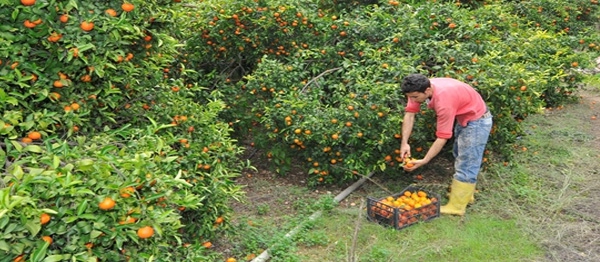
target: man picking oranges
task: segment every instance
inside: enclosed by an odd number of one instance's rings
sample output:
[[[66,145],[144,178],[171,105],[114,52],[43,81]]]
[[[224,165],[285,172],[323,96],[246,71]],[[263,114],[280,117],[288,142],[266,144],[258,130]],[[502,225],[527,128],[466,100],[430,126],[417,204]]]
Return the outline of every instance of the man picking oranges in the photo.
[[[455,160],[455,173],[453,179],[448,203],[440,208],[440,214],[464,215],[468,203],[472,201],[478,176],[481,166],[483,155],[493,123],[491,114],[481,96],[474,88],[467,84],[452,78],[429,78],[420,74],[412,74],[405,77],[401,84],[401,88],[408,100],[402,126],[401,156],[405,158],[411,156],[408,140],[413,128],[416,113],[420,112],[421,103],[426,103],[427,108],[435,110],[437,124],[436,139],[423,159],[412,160],[413,166],[405,165],[403,170],[412,171],[430,162],[442,149],[446,142],[454,136],[453,153]]]

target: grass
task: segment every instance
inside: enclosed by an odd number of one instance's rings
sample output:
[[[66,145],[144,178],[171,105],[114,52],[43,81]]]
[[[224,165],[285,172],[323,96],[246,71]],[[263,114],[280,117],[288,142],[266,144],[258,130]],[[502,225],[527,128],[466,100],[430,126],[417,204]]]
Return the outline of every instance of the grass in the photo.
[[[600,213],[595,205],[600,199],[598,192],[600,185],[596,178],[600,173],[600,122],[589,117],[600,114],[600,89],[588,88],[582,91],[598,99],[598,104],[589,100],[530,117],[523,123],[526,133],[515,146],[516,158],[506,166],[499,161],[486,167],[480,176],[476,203],[470,206],[465,217],[444,216],[399,230],[381,226],[366,219],[365,197],[388,194],[378,184],[393,192],[398,192],[407,185],[392,178],[377,178],[377,184],[368,182],[336,207],[331,206],[332,194],[313,194],[304,187],[291,185],[280,187],[271,202],[255,203],[253,211],[238,214],[236,230],[227,239],[235,249],[234,254],[241,261],[250,259],[269,247],[272,261],[508,261],[592,261],[600,259],[600,248],[597,242],[600,236]],[[434,192],[438,192],[445,204],[445,182],[426,185]],[[308,216],[318,210],[326,211],[314,221],[307,221]],[[289,238],[284,235],[298,225],[302,229]],[[252,227],[242,222],[248,220],[255,221]],[[589,82],[596,83],[598,76],[591,76]],[[288,207],[284,212],[275,212],[282,206]],[[274,187],[269,183],[263,183],[264,187]]]

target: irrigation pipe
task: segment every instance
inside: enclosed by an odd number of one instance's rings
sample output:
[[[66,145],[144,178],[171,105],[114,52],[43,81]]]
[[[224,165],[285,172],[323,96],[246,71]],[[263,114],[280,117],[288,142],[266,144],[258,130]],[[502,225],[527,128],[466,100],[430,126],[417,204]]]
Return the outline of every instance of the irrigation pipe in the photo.
[[[351,193],[364,184],[364,182],[370,179],[370,178],[375,172],[371,172],[357,181],[337,195],[334,199],[334,202],[337,204],[347,197]],[[322,215],[322,211],[320,210],[313,213],[305,222],[301,223],[294,228],[283,237],[289,238],[297,234],[308,221],[314,221]],[[270,257],[269,253],[269,249],[268,248],[250,262],[263,262],[267,261]]]

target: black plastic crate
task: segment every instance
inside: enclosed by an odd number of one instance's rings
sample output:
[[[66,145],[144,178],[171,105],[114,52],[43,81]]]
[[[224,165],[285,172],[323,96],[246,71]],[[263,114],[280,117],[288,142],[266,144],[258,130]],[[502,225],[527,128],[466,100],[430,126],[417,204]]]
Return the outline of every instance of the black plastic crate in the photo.
[[[384,225],[393,227],[399,230],[419,222],[430,220],[440,216],[440,199],[439,195],[417,187],[409,186],[398,193],[387,197],[379,198],[367,197],[367,216],[369,220]],[[418,196],[419,192],[425,192],[427,201]],[[411,192],[410,196],[405,195],[405,192]],[[412,194],[416,194],[418,198],[413,197]],[[412,203],[406,199],[413,199]],[[389,200],[393,197],[393,201]]]

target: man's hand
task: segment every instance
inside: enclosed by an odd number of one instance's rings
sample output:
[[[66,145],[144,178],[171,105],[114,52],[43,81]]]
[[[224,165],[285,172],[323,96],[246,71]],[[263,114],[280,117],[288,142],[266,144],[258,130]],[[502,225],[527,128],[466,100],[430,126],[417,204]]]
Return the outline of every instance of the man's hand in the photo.
[[[407,161],[405,160],[411,157],[410,150],[410,145],[408,144],[402,144],[400,150],[400,155],[402,159],[402,161]]]
[[[422,159],[412,159],[406,158],[409,160],[403,165],[403,169],[408,172],[411,172],[424,165],[428,163]]]

